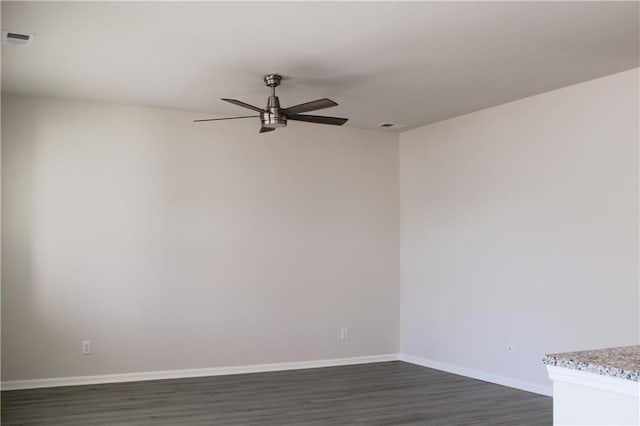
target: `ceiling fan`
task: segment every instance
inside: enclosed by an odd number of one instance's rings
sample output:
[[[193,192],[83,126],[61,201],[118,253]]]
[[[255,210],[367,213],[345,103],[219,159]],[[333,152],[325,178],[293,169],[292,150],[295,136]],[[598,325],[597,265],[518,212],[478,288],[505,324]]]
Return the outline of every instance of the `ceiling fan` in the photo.
[[[222,98],[222,100],[254,111],[260,115],[243,116],[209,119],[194,120],[194,122],[214,121],[236,119],[260,117],[261,125],[259,133],[269,132],[281,127],[286,127],[287,120],[302,121],[313,123],[336,125],[342,125],[349,120],[344,118],[310,115],[302,115],[302,113],[333,107],[339,105],[335,102],[326,98],[308,102],[286,108],[280,108],[279,98],[275,94],[275,87],[279,86],[282,78],[279,74],[269,74],[264,77],[265,85],[271,88],[271,94],[268,99],[267,108],[263,109],[235,99]]]

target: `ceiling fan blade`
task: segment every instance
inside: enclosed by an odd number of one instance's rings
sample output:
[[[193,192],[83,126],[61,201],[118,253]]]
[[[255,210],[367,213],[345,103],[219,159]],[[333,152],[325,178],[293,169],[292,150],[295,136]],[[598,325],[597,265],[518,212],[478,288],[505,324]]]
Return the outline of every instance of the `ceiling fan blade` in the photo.
[[[334,125],[342,125],[348,121],[348,118],[330,117],[325,116],[305,115],[300,115],[295,114],[291,115],[287,115],[288,120],[302,121],[314,123]]]
[[[259,117],[261,116],[254,115],[252,116],[241,116],[233,117],[221,118],[209,119],[205,119],[193,120],[193,122],[215,121],[226,120],[238,119],[249,118],[254,118]]]
[[[221,100],[246,108],[253,110],[257,112],[264,112],[264,110],[260,108],[254,106],[238,100],[233,99],[221,98]]]
[[[281,112],[288,116],[290,114],[297,114],[317,110],[333,107],[338,105],[337,103],[327,98],[317,100],[308,102],[290,107],[283,109]]]
[[[266,127],[262,126],[260,129],[259,133],[263,133],[273,131],[276,129],[274,128]]]

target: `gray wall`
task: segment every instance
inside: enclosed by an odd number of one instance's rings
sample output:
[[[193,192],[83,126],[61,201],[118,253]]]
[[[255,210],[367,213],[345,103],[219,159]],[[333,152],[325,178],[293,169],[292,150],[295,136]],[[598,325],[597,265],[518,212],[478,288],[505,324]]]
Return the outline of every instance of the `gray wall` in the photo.
[[[113,105],[4,95],[2,109],[3,260],[2,293],[2,380],[11,380],[314,360],[398,352],[398,263],[397,136],[385,133],[299,123],[270,134],[258,135],[256,120],[193,124],[196,114]],[[93,340],[93,355],[81,356],[81,340]],[[350,327],[351,339],[340,341],[340,327]]]
[[[491,376],[548,386],[541,359],[544,353],[634,344],[639,340],[638,241],[638,73],[636,69],[404,132],[400,137],[401,256],[401,352]]]

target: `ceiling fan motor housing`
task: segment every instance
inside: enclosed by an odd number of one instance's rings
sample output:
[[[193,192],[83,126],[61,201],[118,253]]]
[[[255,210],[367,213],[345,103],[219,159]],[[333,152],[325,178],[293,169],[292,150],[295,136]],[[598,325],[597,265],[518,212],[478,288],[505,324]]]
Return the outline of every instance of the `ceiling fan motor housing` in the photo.
[[[270,128],[275,128],[286,127],[287,123],[287,119],[285,115],[281,114],[278,110],[273,110],[269,107],[269,111],[261,113],[261,120],[262,126]]]

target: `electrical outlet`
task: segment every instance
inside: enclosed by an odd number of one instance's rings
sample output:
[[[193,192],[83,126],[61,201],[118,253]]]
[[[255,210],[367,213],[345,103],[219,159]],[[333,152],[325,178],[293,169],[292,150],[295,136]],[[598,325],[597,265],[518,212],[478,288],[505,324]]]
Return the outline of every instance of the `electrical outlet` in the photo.
[[[348,340],[349,338],[349,329],[347,328],[341,328],[340,336],[341,340]]]
[[[89,340],[84,340],[86,341],[82,341],[82,354],[83,354],[87,355],[92,353],[92,342]]]

